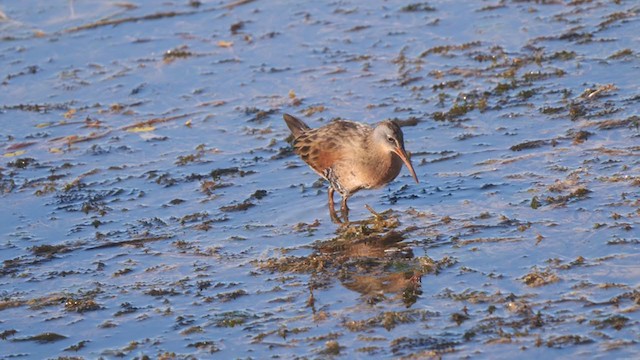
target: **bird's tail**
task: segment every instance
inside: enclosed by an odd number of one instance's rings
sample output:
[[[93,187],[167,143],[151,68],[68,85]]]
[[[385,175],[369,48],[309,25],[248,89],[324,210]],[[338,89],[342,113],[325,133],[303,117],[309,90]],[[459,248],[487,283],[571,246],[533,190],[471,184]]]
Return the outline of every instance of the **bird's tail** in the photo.
[[[291,131],[294,137],[295,138],[296,138],[303,133],[311,129],[308,125],[301,120],[291,115],[284,113],[283,117],[287,125]]]

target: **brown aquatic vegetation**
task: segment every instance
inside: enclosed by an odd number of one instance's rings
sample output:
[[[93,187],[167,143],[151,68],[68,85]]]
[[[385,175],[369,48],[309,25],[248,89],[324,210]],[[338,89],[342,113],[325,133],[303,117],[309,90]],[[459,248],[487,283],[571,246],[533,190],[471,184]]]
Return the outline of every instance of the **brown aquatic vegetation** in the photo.
[[[90,298],[86,299],[78,299],[68,298],[65,303],[65,309],[68,311],[81,313],[89,311],[93,311],[101,309],[101,306],[95,302],[96,301]]]
[[[11,341],[20,342],[31,341],[36,342],[42,344],[50,343],[62,340],[67,338],[67,336],[52,332],[48,332],[40,334],[22,338],[15,338]]]
[[[401,324],[414,323],[428,317],[430,313],[423,310],[403,310],[405,311],[391,312],[385,312],[369,319],[356,321],[352,320],[346,320],[344,325],[348,330],[356,332],[363,332],[377,327],[381,327],[389,331]]]
[[[528,141],[515,145],[510,148],[513,151],[521,151],[527,149],[533,149],[541,147],[546,145],[550,143],[549,141],[545,140],[535,140],[533,141]]]
[[[40,324],[65,324],[64,351],[79,357],[138,357],[186,358],[219,352],[219,357],[266,357],[292,353],[302,357],[393,357],[402,358],[552,356],[560,351],[569,358],[611,350],[614,357],[634,357],[638,345],[634,333],[640,301],[634,281],[638,196],[638,91],[632,76],[638,53],[629,43],[638,13],[633,1],[537,1],[374,3],[329,2],[297,7],[258,1],[214,4],[194,0],[152,8],[148,4],[53,2],[45,10],[9,2],[2,37],[7,46],[0,51],[4,72],[1,112],[8,119],[1,142],[0,190],[7,204],[5,240],[0,246],[8,256],[0,270],[6,290],[0,300],[8,358],[31,352],[34,342],[12,342],[35,334],[24,331]],[[304,206],[323,197],[322,182],[302,183],[289,168],[305,174],[274,115],[298,109],[300,114],[316,111],[317,123],[329,124],[334,113],[361,114],[364,119],[389,118],[402,125],[413,159],[431,180],[422,186],[391,185],[374,197],[378,207],[410,207],[409,211],[380,213],[336,230]],[[81,330],[89,317],[104,334],[123,331],[133,336],[118,343],[117,336],[95,337],[88,343]],[[85,25],[74,33],[64,33],[65,26]],[[68,47],[92,49],[66,53]],[[235,339],[233,350],[225,339]]]
[[[531,287],[537,287],[547,285],[558,281],[561,279],[557,275],[548,270],[541,271],[535,270],[530,273],[525,275],[522,279],[525,284]]]
[[[550,336],[546,342],[546,346],[551,347],[558,348],[562,348],[567,346],[576,345],[581,345],[588,344],[594,342],[592,339],[583,336],[575,335],[557,335],[555,336]]]
[[[312,255],[301,257],[287,256],[260,261],[257,265],[265,271],[303,274],[307,273],[323,276],[338,276],[345,287],[361,294],[370,304],[384,300],[388,294],[402,301],[408,308],[422,296],[421,277],[427,274],[436,274],[442,270],[455,264],[455,260],[447,257],[440,260],[434,260],[428,257],[415,258],[402,242],[406,234],[415,231],[415,227],[397,231],[398,220],[387,213],[375,215],[367,220],[340,229],[338,237],[331,240],[317,243],[314,247],[316,251]],[[390,272],[389,267],[397,267],[398,271]]]
[[[46,244],[32,247],[31,250],[35,255],[39,256],[43,256],[50,257],[60,253],[64,253],[70,251],[69,247],[63,244],[57,245],[50,245]]]

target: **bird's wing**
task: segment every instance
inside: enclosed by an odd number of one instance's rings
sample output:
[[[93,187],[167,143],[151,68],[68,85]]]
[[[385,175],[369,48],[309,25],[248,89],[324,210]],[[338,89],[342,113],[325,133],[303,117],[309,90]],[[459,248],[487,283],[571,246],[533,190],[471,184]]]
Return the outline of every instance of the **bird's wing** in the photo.
[[[343,152],[342,147],[338,141],[328,139],[317,131],[311,131],[307,132],[296,139],[294,145],[295,152],[316,172],[325,178],[325,170],[332,167],[341,157]]]
[[[350,146],[358,146],[358,140],[366,136],[371,129],[367,126],[348,121],[335,121],[325,126],[309,130],[305,132],[295,139],[294,144],[294,149],[309,166],[320,175],[326,178],[326,170],[333,167],[336,162],[348,157],[353,150]]]

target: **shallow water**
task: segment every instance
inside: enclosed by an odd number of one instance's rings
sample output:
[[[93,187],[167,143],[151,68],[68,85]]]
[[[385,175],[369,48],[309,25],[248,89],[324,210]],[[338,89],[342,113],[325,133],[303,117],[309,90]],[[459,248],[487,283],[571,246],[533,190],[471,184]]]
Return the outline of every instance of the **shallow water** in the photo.
[[[638,39],[640,7],[633,1],[506,1],[405,3],[245,1],[235,2],[138,2],[107,1],[11,2],[0,6],[0,129],[2,210],[0,254],[0,358],[105,357],[225,358],[308,357],[426,357],[523,358],[596,356],[631,358],[639,353],[640,259],[640,144]],[[421,183],[416,185],[406,170],[383,190],[360,192],[350,200],[351,218],[361,221],[346,229],[331,223],[326,206],[326,185],[290,151],[282,113],[298,115],[315,128],[339,117],[373,123],[386,118],[404,121],[405,141]],[[368,204],[382,214],[374,217],[363,205]]]

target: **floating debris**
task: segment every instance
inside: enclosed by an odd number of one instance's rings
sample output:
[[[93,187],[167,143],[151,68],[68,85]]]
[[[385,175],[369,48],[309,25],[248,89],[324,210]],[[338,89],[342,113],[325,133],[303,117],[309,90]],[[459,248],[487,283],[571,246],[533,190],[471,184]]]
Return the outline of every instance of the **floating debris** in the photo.
[[[46,332],[40,334],[27,337],[23,338],[17,338],[11,339],[11,341],[18,342],[36,342],[42,344],[50,343],[60,341],[69,337],[52,332]]]

